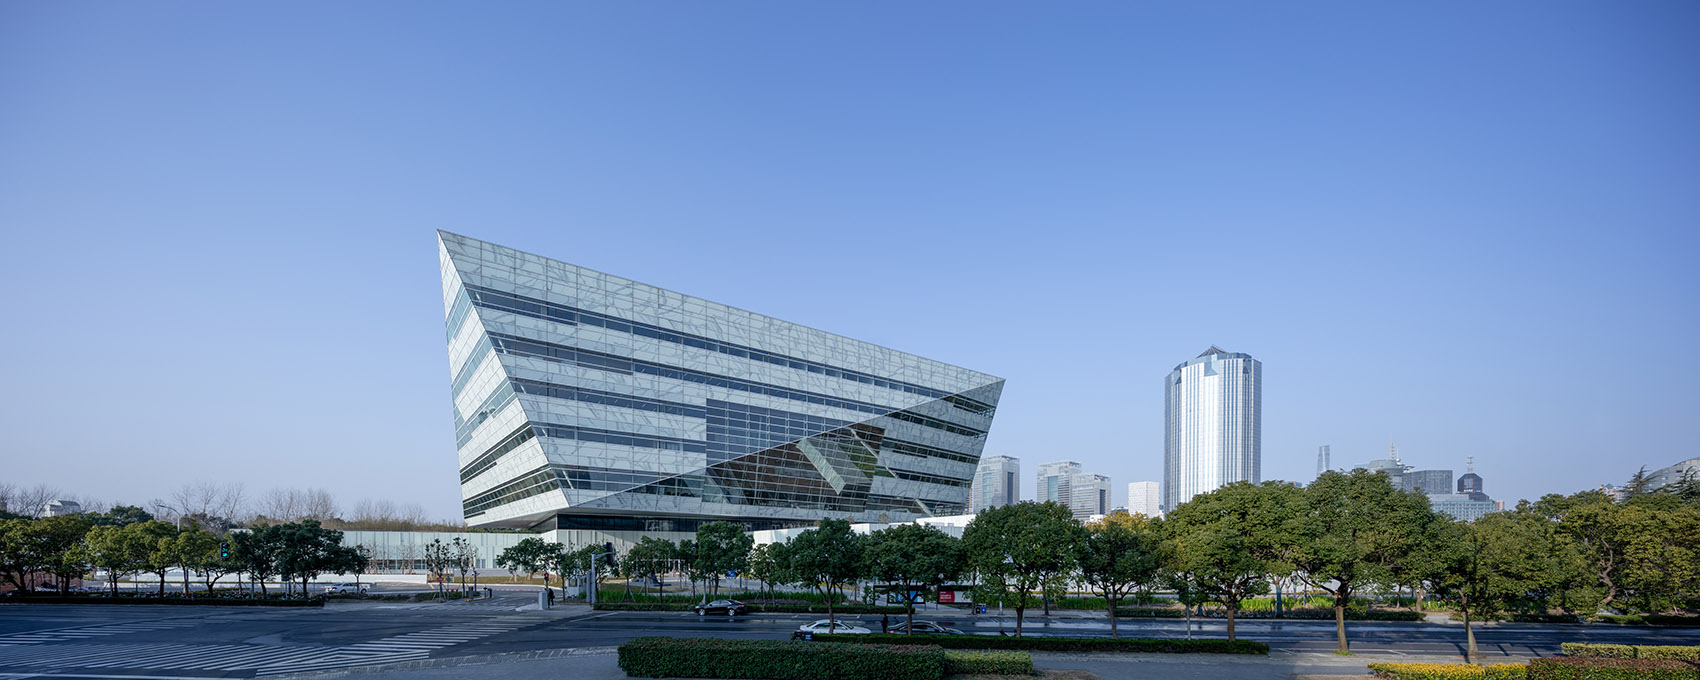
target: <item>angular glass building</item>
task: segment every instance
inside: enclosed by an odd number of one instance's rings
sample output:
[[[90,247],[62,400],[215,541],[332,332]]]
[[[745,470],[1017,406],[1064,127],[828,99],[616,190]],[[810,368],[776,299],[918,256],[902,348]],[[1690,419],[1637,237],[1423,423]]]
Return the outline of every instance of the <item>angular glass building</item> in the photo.
[[[1237,481],[1261,482],[1261,363],[1245,353],[1230,353],[1213,346],[1197,357],[1175,367],[1165,380],[1165,410],[1164,511],[1170,512],[1194,496]]]
[[[634,540],[640,534],[689,533],[704,521],[734,520],[752,530],[807,526],[822,518],[847,518],[859,522],[894,522],[962,513],[1004,381],[992,376],[446,232],[438,232],[464,518],[470,525],[597,533],[561,541]]]

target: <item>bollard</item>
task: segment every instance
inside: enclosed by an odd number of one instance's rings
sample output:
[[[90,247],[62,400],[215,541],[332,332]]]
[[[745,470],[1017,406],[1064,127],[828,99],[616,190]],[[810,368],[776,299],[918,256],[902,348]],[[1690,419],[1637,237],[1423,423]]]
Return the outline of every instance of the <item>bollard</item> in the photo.
[[[538,593],[538,605],[540,610],[548,610],[549,608],[547,600],[547,592],[540,590]]]

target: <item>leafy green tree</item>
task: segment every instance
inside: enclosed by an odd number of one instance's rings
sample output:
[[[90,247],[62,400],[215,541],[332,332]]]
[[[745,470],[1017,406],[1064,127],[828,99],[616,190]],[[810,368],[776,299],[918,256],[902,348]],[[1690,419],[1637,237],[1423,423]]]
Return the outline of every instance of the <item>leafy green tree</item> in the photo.
[[[967,561],[979,574],[985,586],[1012,596],[1017,614],[1016,635],[1021,636],[1028,593],[1045,585],[1047,581],[1071,570],[1083,530],[1067,507],[1056,503],[1021,502],[1017,504],[987,509],[976,516],[964,530],[963,543]]]
[[[113,507],[107,512],[101,515],[93,516],[95,524],[105,526],[125,526],[136,523],[150,521],[155,519],[153,515],[142,508],[135,506],[119,505]]]
[[[548,586],[547,573],[550,551],[549,546],[555,546],[558,550],[559,546],[536,537],[528,537],[503,550],[496,558],[496,564],[511,571],[526,572],[530,578],[540,571],[545,571],[545,585]]]
[[[863,564],[864,540],[853,532],[848,520],[825,519],[815,527],[802,532],[791,541],[790,556],[790,569],[797,579],[822,595],[828,608],[829,622],[835,622],[835,604],[844,587],[860,576]]]
[[[1333,600],[1339,653],[1349,653],[1344,614],[1352,596],[1362,587],[1388,576],[1390,565],[1409,554],[1414,545],[1408,528],[1431,510],[1422,494],[1395,490],[1384,475],[1359,469],[1347,474],[1332,471],[1324,473],[1302,491],[1303,504],[1286,531],[1276,538],[1284,560],[1296,568],[1300,578],[1311,587],[1329,594]]]
[[[1623,491],[1624,496],[1626,500],[1633,499],[1648,493],[1652,490],[1650,487],[1651,480],[1647,474],[1645,466],[1642,466],[1625,484]]]
[[[672,560],[677,547],[670,541],[649,536],[645,536],[624,555],[625,571],[635,577],[649,579],[657,583],[657,592],[660,593],[659,578],[666,570],[667,565]]]
[[[92,557],[82,544],[87,533],[93,526],[93,520],[81,514],[48,518],[36,521],[36,529],[40,542],[38,546],[45,571],[53,575],[61,594],[68,593],[71,581],[80,578],[90,570]]]
[[[1528,590],[1530,581],[1540,564],[1539,546],[1530,532],[1531,527],[1506,514],[1495,513],[1485,516],[1473,523],[1449,522],[1439,532],[1441,540],[1433,547],[1441,557],[1429,582],[1439,595],[1450,600],[1463,619],[1468,661],[1475,662],[1480,658],[1473,626],[1474,621],[1493,617],[1505,611],[1507,605]]]
[[[92,566],[106,572],[112,594],[116,595],[118,583],[120,579],[143,568],[151,549],[146,542],[146,537],[140,531],[132,529],[134,524],[128,526],[110,525],[99,525],[92,528],[85,538],[85,544]]]
[[[343,557],[344,565],[343,572],[355,574],[357,587],[361,586],[361,578],[371,567],[373,552],[362,544],[358,544],[347,549]]]
[[[190,526],[174,536],[160,539],[159,549],[162,553],[162,559],[179,569],[182,576],[184,596],[190,595],[190,572],[201,573],[209,561],[215,560],[219,541],[216,536],[199,528],[192,520]]]
[[[596,585],[589,582],[596,554],[602,552],[602,547],[598,545],[588,545],[572,550],[563,549],[553,554],[554,562],[551,566],[560,574],[564,585],[569,579],[586,578],[586,590]]]
[[[42,519],[12,519],[0,520],[0,576],[24,594],[33,592],[40,573],[56,574],[69,572],[77,563],[76,559],[67,560],[67,553],[77,547],[93,523],[83,516],[59,516]]]
[[[906,593],[927,590],[957,579],[964,569],[961,541],[934,527],[915,524],[898,524],[873,533],[866,542],[865,557],[869,575],[875,580],[899,588]],[[912,633],[914,598],[905,596],[906,632]]]
[[[342,559],[340,551],[343,532],[324,528],[318,520],[308,519],[301,522],[267,527],[276,530],[276,535],[280,540],[277,556],[279,573],[286,578],[300,579],[303,597],[307,596],[309,582],[321,574],[336,571]]]
[[[1171,511],[1163,521],[1169,566],[1176,578],[1187,581],[1202,597],[1222,603],[1226,609],[1228,640],[1236,640],[1236,617],[1244,599],[1268,592],[1271,574],[1291,572],[1282,560],[1281,536],[1296,519],[1302,492],[1291,484],[1271,481],[1258,485],[1240,481],[1196,496]]]
[[[784,543],[771,543],[756,546],[752,548],[749,559],[749,574],[762,583],[770,604],[774,599],[774,589],[776,584],[790,582],[788,545]]]
[[[142,570],[158,576],[158,595],[163,597],[166,577],[174,564],[174,554],[172,550],[172,541],[180,531],[174,524],[158,520],[152,520],[131,525],[140,534],[151,548],[145,558]]]
[[[267,582],[281,573],[280,557],[283,543],[283,530],[277,525],[259,525],[246,532],[231,533],[232,561],[248,574],[250,580],[259,584],[263,597],[268,595]]]
[[[741,525],[732,522],[716,521],[701,525],[696,534],[696,570],[709,578],[709,599],[717,597],[720,580],[725,573],[747,570],[749,554],[753,544],[753,538],[744,531]]]
[[[1118,638],[1119,634],[1115,610],[1121,599],[1135,591],[1152,587],[1160,577],[1163,563],[1161,522],[1141,515],[1116,514],[1088,524],[1086,537],[1079,546],[1078,562],[1082,581],[1097,594],[1105,599],[1113,638]]]

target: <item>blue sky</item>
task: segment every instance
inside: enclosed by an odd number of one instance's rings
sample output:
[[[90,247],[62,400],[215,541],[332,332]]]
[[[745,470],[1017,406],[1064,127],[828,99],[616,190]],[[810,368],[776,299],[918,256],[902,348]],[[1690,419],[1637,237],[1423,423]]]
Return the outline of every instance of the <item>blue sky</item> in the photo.
[[[1591,487],[1695,455],[1697,297],[1700,208],[1700,5],[1690,2],[1487,2],[1483,3],[501,3],[6,3],[0,6],[0,282],[9,292],[0,358],[6,482],[51,485],[110,501],[141,502],[193,480],[242,480],[252,494],[277,486],[325,486],[350,505],[363,496],[421,503],[433,516],[459,516],[434,229],[443,228],[1002,376],[1009,380],[987,451],[1021,457],[1026,496],[1038,462],[1069,458],[1124,482],[1161,477],[1162,376],[1213,343],[1264,361],[1264,477],[1308,481],[1321,443],[1343,464],[1379,457],[1392,439],[1410,464],[1457,469],[1473,455],[1492,495],[1510,500]]]

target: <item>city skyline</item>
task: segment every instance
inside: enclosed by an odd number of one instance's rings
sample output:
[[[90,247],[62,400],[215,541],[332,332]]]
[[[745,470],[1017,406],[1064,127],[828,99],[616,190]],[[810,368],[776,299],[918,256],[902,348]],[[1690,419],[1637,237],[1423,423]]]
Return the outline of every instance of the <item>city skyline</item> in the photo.
[[[1676,424],[1700,409],[1700,366],[1677,361],[1656,372],[1624,369],[1647,350],[1700,336],[1700,272],[1686,255],[1700,248],[1700,129],[1700,46],[1690,36],[1700,5],[1657,1],[1622,7],[1515,1],[1472,7],[1468,21],[1423,5],[1110,4],[1055,11],[1012,5],[911,7],[900,26],[875,13],[829,6],[533,6],[515,13],[456,6],[409,7],[403,25],[386,4],[345,7],[334,19],[281,6],[13,4],[1,24],[0,227],[13,258],[0,280],[15,295],[0,346],[7,482],[138,504],[193,480],[242,481],[251,491],[322,486],[349,505],[365,497],[421,504],[431,518],[460,516],[454,426],[442,387],[442,311],[430,234],[442,228],[999,376],[1009,381],[984,450],[1034,463],[1067,457],[1116,480],[1161,480],[1164,424],[1157,384],[1175,363],[1214,343],[1265,361],[1262,477],[1307,482],[1324,444],[1338,465],[1376,458],[1391,437],[1410,458],[1457,471],[1471,455],[1495,499],[1515,500],[1616,484],[1696,455]]]

